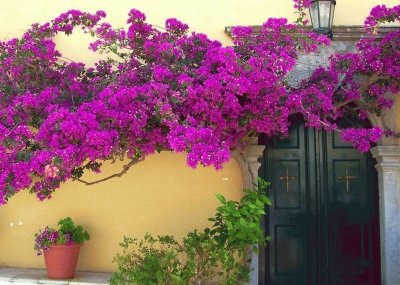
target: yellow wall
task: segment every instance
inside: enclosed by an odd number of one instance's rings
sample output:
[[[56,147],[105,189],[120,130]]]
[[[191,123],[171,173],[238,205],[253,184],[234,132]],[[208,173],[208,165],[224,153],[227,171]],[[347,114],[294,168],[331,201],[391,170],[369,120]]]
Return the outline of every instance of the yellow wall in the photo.
[[[200,167],[194,170],[186,166],[185,155],[164,152],[152,156],[132,168],[125,176],[93,186],[86,186],[77,182],[69,182],[59,189],[51,200],[40,202],[27,192],[18,194],[5,206],[0,207],[0,266],[44,267],[43,257],[36,257],[33,247],[34,233],[44,225],[56,226],[57,219],[69,216],[87,228],[91,235],[91,239],[82,249],[79,264],[80,269],[99,271],[112,270],[111,261],[117,250],[123,235],[141,237],[147,232],[157,234],[174,234],[178,239],[194,228],[201,229],[209,225],[207,218],[213,215],[218,204],[214,194],[219,193],[235,200],[239,199],[242,193],[240,171],[236,162],[232,161],[219,171],[209,168]],[[117,173],[123,164],[104,167],[104,173]],[[102,177],[93,175],[87,179]],[[15,223],[12,228],[9,223]]]
[[[167,18],[175,17],[189,24],[193,31],[205,33],[214,39],[218,39],[227,45],[231,41],[224,33],[224,27],[234,25],[261,25],[268,17],[286,17],[293,21],[295,17],[292,0],[165,0],[58,0],[0,0],[0,40],[2,40],[19,35],[33,22],[42,22],[50,20],[68,9],[79,9],[91,12],[101,9],[106,11],[108,15],[107,20],[117,28],[125,25],[128,11],[132,8],[137,8],[145,13],[150,23],[162,26]],[[389,6],[399,4],[399,0],[337,0],[334,25],[361,25],[373,6],[383,3]],[[59,47],[65,57],[90,63],[94,61],[94,57],[86,48],[92,38],[80,35],[69,37],[58,37]]]
[[[0,207],[0,266],[43,267],[42,258],[35,257],[33,249],[33,235],[42,225],[54,225],[59,218],[69,216],[88,227],[93,239],[83,247],[79,265],[81,269],[101,271],[112,269],[111,260],[117,249],[117,245],[124,234],[141,236],[146,232],[165,234],[174,234],[179,237],[195,227],[201,228],[206,225],[206,218],[213,214],[217,204],[213,193],[220,193],[232,199],[238,199],[241,194],[241,180],[239,168],[235,162],[228,163],[223,170],[217,172],[210,168],[193,170],[186,167],[184,155],[165,153],[147,158],[143,163],[133,167],[127,175],[120,179],[109,181],[89,188],[77,183],[66,183],[54,196],[52,200],[40,203],[32,196],[26,193],[17,194],[7,206]],[[104,0],[0,0],[0,41],[20,35],[34,22],[44,22],[69,9],[79,9],[92,12],[103,8],[108,14],[108,20],[115,26],[124,26],[129,8],[138,8],[147,14],[150,23],[162,26],[166,18],[176,17],[189,24],[192,30],[204,33],[227,44],[230,40],[224,33],[224,27],[232,25],[259,25],[269,17],[287,17],[294,21],[292,0],[123,0],[116,1]],[[384,3],[390,6],[398,4],[398,0],[338,0],[335,16],[335,25],[361,25],[370,8],[379,3]],[[89,63],[94,62],[95,58],[86,48],[91,39],[82,34],[69,37],[59,36],[57,40],[58,47],[65,57]],[[104,171],[111,173],[119,170],[118,166],[114,165]],[[10,223],[14,223],[14,227],[10,227]],[[23,224],[18,226],[20,220]]]

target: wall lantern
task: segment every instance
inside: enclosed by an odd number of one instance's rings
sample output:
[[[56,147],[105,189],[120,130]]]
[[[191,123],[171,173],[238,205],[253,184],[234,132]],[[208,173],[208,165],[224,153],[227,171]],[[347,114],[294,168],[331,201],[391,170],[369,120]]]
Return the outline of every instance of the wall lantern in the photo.
[[[316,33],[325,35],[332,39],[333,39],[332,25],[334,16],[334,12],[336,3],[336,0],[311,0],[310,13],[313,28]]]

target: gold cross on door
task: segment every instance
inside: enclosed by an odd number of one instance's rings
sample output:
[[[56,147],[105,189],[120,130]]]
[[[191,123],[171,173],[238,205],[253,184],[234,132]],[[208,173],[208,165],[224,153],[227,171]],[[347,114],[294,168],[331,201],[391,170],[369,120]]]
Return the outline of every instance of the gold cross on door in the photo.
[[[346,184],[346,192],[349,193],[350,191],[350,181],[351,179],[355,179],[358,177],[354,176],[350,176],[349,173],[349,171],[347,167],[345,171],[345,176],[340,176],[336,178],[339,180],[345,180]]]
[[[286,169],[286,176],[279,176],[278,179],[281,180],[285,180],[286,184],[286,191],[288,194],[289,190],[289,181],[291,180],[295,180],[296,178],[297,177],[289,176],[289,172],[287,167]]]

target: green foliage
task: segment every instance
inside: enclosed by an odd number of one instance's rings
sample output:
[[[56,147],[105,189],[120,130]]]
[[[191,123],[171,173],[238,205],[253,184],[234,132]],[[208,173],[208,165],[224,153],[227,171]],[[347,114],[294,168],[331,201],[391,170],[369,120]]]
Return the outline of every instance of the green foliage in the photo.
[[[69,236],[73,242],[81,244],[85,241],[91,239],[89,234],[86,230],[85,231],[81,225],[75,226],[73,220],[69,217],[66,218],[62,219],[58,221],[59,228],[58,233],[59,231],[59,239],[65,238]],[[68,241],[64,240],[60,240],[59,243],[65,243]]]
[[[179,253],[182,252],[182,248],[175,240],[172,236],[158,236],[154,239],[150,234],[146,234],[143,240],[139,240],[125,237],[120,245],[123,250],[122,254],[118,254],[114,259],[118,264],[118,271],[112,275],[111,284],[145,284],[149,285],[166,284],[179,284],[183,285],[188,284],[183,282],[185,273],[182,270],[181,263],[179,259]]]
[[[265,215],[265,209],[266,205],[272,205],[269,199],[265,194],[265,188],[270,184],[259,177],[258,183],[253,190],[247,189],[244,190],[245,194],[239,202],[235,201],[226,201],[224,197],[217,194],[217,198],[222,205],[217,208],[217,212],[214,218],[208,219],[214,223],[211,230],[206,228],[205,231],[211,235],[221,244],[225,244],[230,247],[238,248],[244,248],[250,244],[258,244],[264,246],[266,241],[261,226],[261,220],[263,215]],[[257,251],[258,247],[256,245],[253,250]]]
[[[121,244],[122,252],[117,254],[114,260],[118,265],[118,270],[112,276],[110,283],[114,285],[127,284],[150,285],[165,285],[212,284],[235,285],[242,281],[248,281],[251,269],[248,261],[252,251],[257,252],[257,245],[265,245],[267,240],[264,236],[261,226],[261,220],[265,212],[266,206],[272,204],[264,192],[269,183],[259,178],[258,184],[251,190],[246,188],[244,197],[239,201],[227,201],[222,195],[216,195],[221,205],[217,209],[217,213],[209,220],[213,223],[211,227],[201,232],[196,230],[189,232],[180,244],[171,236],[160,236],[154,237],[148,233],[142,240],[132,239],[126,236]]]

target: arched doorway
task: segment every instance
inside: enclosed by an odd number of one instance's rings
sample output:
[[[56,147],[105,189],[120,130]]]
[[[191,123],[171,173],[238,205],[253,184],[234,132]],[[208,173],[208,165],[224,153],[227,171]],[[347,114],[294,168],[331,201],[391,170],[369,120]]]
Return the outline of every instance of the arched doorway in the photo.
[[[259,174],[272,183],[268,190],[273,204],[268,210],[265,228],[271,239],[260,261],[260,284],[281,285],[369,285],[380,284],[379,221],[378,204],[377,175],[371,154],[363,154],[342,141],[337,133],[329,133],[306,128],[301,120],[297,119],[293,123],[288,137],[282,139],[272,138],[265,142],[266,147],[263,162]],[[347,120],[342,122],[345,125],[355,124]]]

